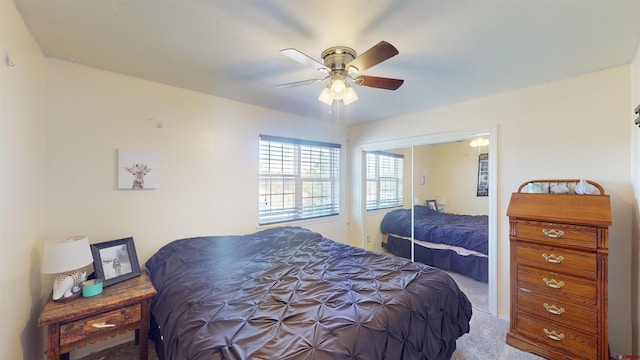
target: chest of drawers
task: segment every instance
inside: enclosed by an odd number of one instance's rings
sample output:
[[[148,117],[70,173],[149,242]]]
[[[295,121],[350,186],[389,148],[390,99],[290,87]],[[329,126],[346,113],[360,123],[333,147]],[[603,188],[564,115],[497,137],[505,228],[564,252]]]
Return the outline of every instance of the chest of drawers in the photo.
[[[607,282],[608,252],[608,228],[611,223],[610,198],[601,191],[600,195],[555,194],[533,194],[517,192],[512,195],[507,213],[510,224],[510,249],[511,297],[510,328],[507,334],[507,343],[522,350],[533,352],[551,359],[608,359]]]

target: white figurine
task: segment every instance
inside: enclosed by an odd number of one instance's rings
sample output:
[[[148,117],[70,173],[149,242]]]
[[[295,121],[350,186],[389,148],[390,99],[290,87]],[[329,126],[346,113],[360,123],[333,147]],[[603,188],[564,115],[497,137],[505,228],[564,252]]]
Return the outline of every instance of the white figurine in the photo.
[[[57,300],[71,296],[81,290],[80,285],[82,282],[86,280],[86,271],[82,272],[76,270],[63,274],[59,275],[55,278],[53,286],[53,300]]]

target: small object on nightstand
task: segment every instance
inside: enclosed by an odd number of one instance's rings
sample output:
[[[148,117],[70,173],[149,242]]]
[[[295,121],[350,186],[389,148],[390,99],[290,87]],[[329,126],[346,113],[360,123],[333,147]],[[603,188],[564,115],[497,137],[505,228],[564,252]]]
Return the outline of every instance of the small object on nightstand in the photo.
[[[84,281],[82,284],[82,296],[85,297],[90,297],[95,296],[103,292],[103,281],[100,279],[92,279],[90,280]]]

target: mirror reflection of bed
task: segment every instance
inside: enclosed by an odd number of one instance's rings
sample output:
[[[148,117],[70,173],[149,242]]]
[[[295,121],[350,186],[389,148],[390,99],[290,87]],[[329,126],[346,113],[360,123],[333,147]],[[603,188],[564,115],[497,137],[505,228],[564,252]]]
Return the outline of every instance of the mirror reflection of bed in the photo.
[[[478,196],[478,163],[480,154],[488,152],[488,146],[472,147],[469,140],[385,150],[381,152],[403,155],[402,184],[402,206],[383,209],[368,210],[366,217],[366,246],[368,250],[411,258],[411,207],[415,218],[415,239],[421,237],[431,241],[414,243],[414,259],[442,269],[452,277],[467,295],[475,308],[488,312],[488,257],[487,232],[489,208],[488,196]],[[384,183],[379,180],[379,197],[384,198]],[[443,236],[454,245],[439,244],[439,236]],[[427,205],[427,199],[432,206],[434,200],[438,207],[438,211]],[[384,219],[385,225],[385,234],[380,230]]]

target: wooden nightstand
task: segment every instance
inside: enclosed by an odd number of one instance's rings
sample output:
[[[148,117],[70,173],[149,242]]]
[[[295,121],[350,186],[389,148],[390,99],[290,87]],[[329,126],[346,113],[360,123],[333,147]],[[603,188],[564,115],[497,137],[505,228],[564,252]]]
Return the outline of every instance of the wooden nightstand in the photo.
[[[102,293],[96,296],[87,298],[82,297],[60,302],[53,302],[50,296],[38,320],[38,327],[48,326],[47,359],[53,359],[68,358],[68,353],[75,348],[133,330],[136,330],[136,341],[139,345],[139,360],[146,360],[148,356],[148,335],[150,319],[150,309],[151,299],[157,292],[146,273],[139,276],[113,285],[105,288]]]

